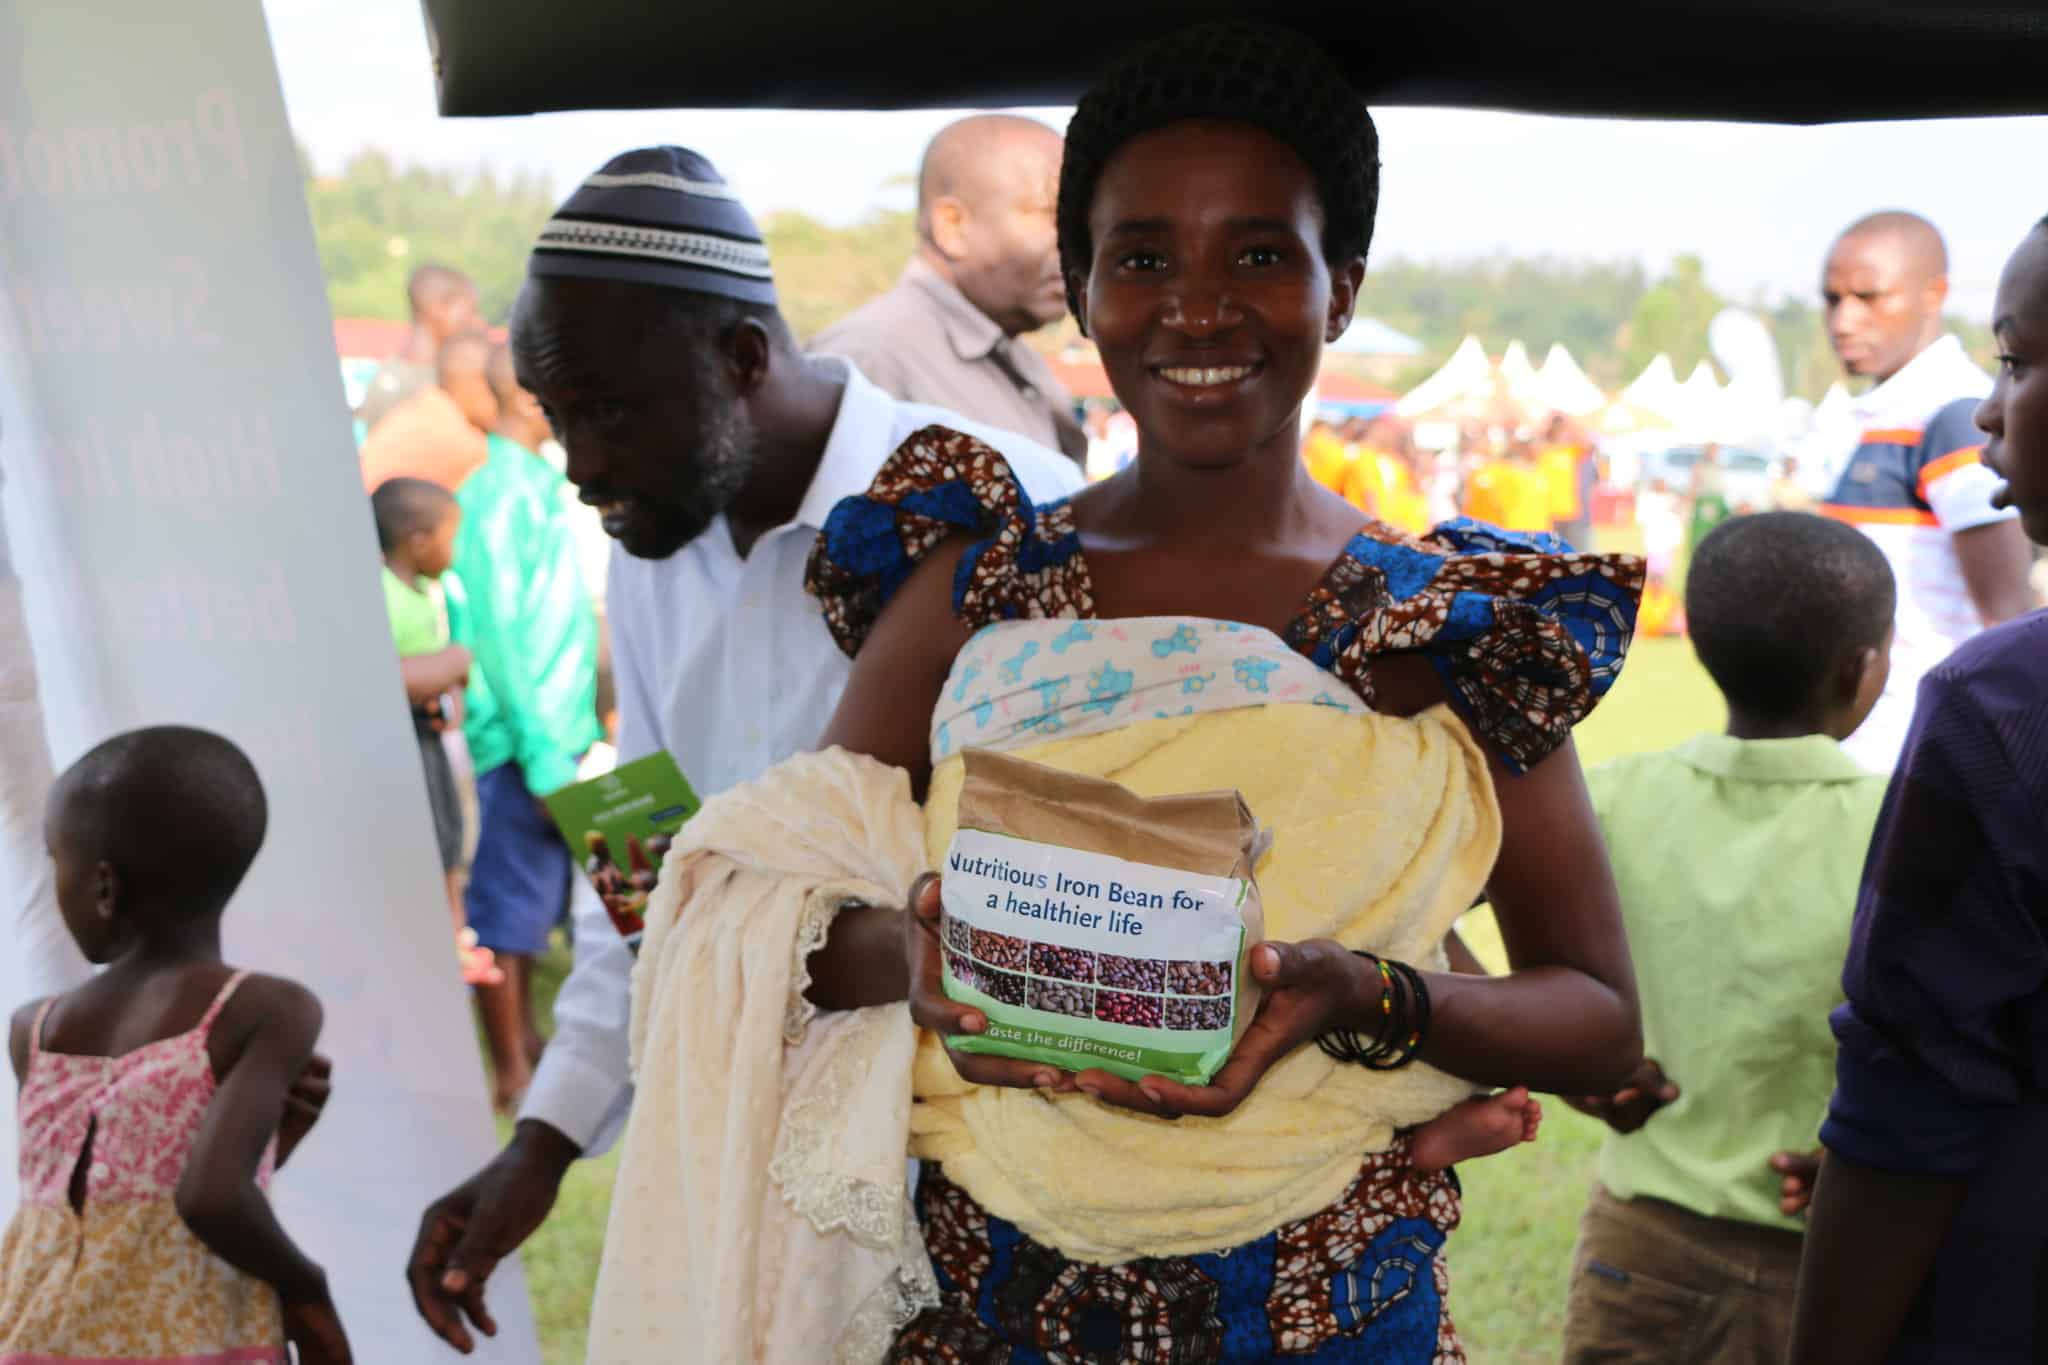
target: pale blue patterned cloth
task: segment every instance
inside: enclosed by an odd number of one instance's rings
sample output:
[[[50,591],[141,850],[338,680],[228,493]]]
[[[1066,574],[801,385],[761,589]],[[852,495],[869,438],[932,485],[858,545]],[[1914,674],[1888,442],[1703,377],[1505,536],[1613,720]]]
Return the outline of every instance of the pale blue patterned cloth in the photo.
[[[1368,709],[1346,686],[1267,629],[1228,621],[1173,616],[1103,620],[1031,619],[994,623],[977,632],[959,652],[933,715],[930,748],[934,765],[964,748],[1014,750],[1055,738],[1069,738],[1115,729],[1136,721],[1279,703],[1315,704],[1358,715]]]

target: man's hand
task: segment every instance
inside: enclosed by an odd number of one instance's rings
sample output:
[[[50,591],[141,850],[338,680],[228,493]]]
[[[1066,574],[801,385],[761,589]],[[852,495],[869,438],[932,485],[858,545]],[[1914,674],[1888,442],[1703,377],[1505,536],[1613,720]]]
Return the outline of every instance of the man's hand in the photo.
[[[493,1337],[497,1326],[485,1304],[484,1286],[500,1260],[516,1251],[544,1221],[556,1201],[562,1179],[580,1151],[571,1140],[547,1124],[529,1118],[518,1123],[512,1142],[482,1170],[429,1207],[423,1217],[406,1273],[417,1310],[430,1327],[454,1348],[466,1355],[475,1349],[470,1325]]]
[[[1770,1159],[1770,1167],[1781,1175],[1781,1211],[1787,1216],[1801,1216],[1810,1205],[1821,1162],[1821,1149],[1810,1152],[1779,1152]]]
[[[319,1120],[331,1095],[331,1060],[315,1052],[288,1091],[285,1110],[278,1129],[275,1167],[281,1169],[303,1139]]]
[[[1681,1093],[1679,1087],[1668,1079],[1654,1059],[1646,1057],[1627,1084],[1610,1096],[1563,1097],[1570,1106],[1604,1121],[1617,1132],[1627,1134],[1639,1130],[1656,1111],[1678,1099]]]

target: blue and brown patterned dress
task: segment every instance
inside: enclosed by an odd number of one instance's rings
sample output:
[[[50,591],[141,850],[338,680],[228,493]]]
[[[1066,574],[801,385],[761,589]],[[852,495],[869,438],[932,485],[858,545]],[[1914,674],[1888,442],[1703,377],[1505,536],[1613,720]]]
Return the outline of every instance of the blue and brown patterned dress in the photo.
[[[1073,1260],[987,1212],[931,1163],[921,1174],[916,1206],[944,1300],[903,1329],[889,1359],[931,1365],[1073,1365],[1083,1362],[1462,1362],[1465,1358],[1448,1310],[1443,1243],[1460,1218],[1456,1175],[1415,1171],[1406,1138],[1362,1159],[1359,1176],[1332,1206],[1244,1245],[1202,1254],[1098,1265]],[[1461,520],[1415,538],[1370,521],[1354,536],[1283,633],[1287,643],[1371,704],[1370,662],[1386,654],[1417,653],[1431,661],[1468,726],[1516,772],[1556,750],[1616,679],[1633,631],[1643,566],[1632,557],[1579,554],[1550,535],[1513,535]],[[831,514],[810,564],[809,581],[842,648],[856,653],[883,608],[925,556],[954,535],[974,536],[954,578],[953,609],[971,627],[1024,618],[1096,618],[1096,594],[1068,502],[1032,505],[998,453],[965,435],[935,426],[913,436],[888,460],[867,494],[846,500]]]

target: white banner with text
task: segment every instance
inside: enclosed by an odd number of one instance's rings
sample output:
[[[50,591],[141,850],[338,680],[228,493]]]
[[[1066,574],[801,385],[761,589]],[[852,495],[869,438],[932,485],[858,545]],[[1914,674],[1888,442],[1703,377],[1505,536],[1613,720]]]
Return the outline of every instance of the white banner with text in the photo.
[[[359,475],[297,158],[259,1],[17,0],[0,7],[0,481],[0,608],[14,601],[4,561],[18,574],[33,667],[23,667],[19,612],[0,610],[2,720],[0,882],[27,907],[0,975],[5,1008],[66,983],[63,945],[51,946],[47,879],[28,819],[49,779],[23,720],[39,705],[56,769],[111,733],[149,723],[192,723],[229,735],[253,757],[270,797],[269,838],[225,923],[229,960],[303,981],[323,1001],[335,1089],[326,1115],[273,1190],[285,1226],[328,1271],[358,1360],[401,1363],[455,1358],[418,1322],[401,1274],[423,1207],[486,1160],[496,1144],[469,1008],[457,972],[424,784],[380,593],[377,544]],[[475,1358],[516,1363],[539,1360],[518,1265],[507,1262],[491,1283],[501,1335]],[[13,1088],[6,1088],[3,1192],[13,1209]]]

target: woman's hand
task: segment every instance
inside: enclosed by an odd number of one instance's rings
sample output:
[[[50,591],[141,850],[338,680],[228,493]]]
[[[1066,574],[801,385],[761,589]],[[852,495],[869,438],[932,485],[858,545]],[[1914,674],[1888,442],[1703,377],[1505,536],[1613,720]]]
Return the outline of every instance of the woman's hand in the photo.
[[[904,945],[910,985],[909,1003],[914,1024],[947,1039],[986,1032],[988,1017],[978,1009],[955,1002],[944,994],[940,931],[941,883],[938,874],[926,873],[913,883],[909,896],[909,912],[904,918]],[[959,1051],[948,1046],[948,1056],[960,1077],[972,1084],[1055,1091],[1073,1091],[1075,1076],[1047,1064]]]
[[[1195,1115],[1218,1118],[1237,1109],[1269,1068],[1295,1048],[1337,1027],[1368,1025],[1380,999],[1381,979],[1365,961],[1332,940],[1322,939],[1293,943],[1266,943],[1254,948],[1249,956],[1251,976],[1265,988],[1266,995],[1230,1057],[1207,1086],[1190,1087],[1156,1075],[1134,1083],[1100,1070],[1086,1070],[1073,1079],[1080,1090],[1106,1103],[1165,1118]]]

